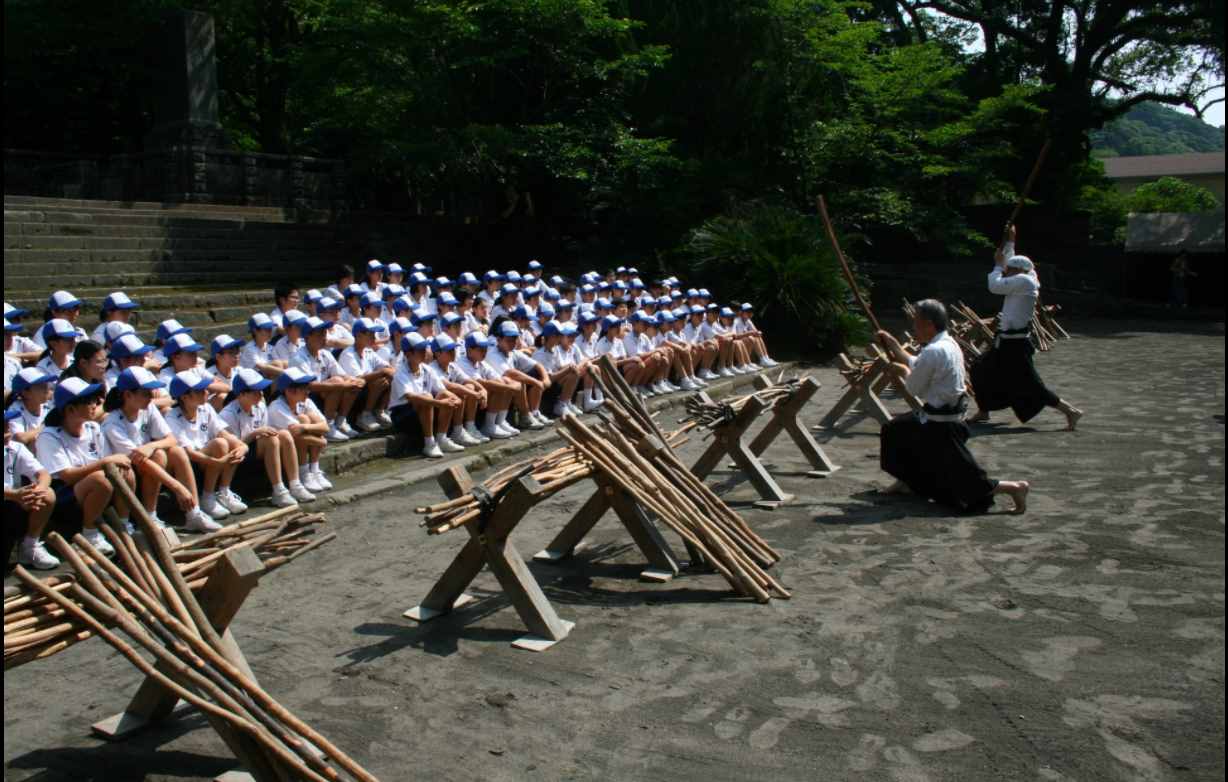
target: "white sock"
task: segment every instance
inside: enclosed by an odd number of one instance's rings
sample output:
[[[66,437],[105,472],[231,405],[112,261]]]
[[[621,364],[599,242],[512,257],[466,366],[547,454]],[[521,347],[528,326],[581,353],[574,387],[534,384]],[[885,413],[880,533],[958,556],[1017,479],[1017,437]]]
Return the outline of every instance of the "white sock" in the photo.
[[[202,502],[207,503],[216,502],[216,492],[205,492],[202,497]]]
[[[297,478],[290,481],[288,486],[292,489],[304,488],[302,482],[301,478]]]
[[[311,473],[310,464],[305,464],[300,466],[299,471],[299,478],[300,482],[306,479]]]
[[[426,436],[425,439],[424,444],[427,448],[433,446],[437,444],[436,437],[434,436]]]
[[[497,413],[496,425],[502,425],[506,423],[510,410],[504,410]]]
[[[309,468],[310,472],[314,474],[322,474],[322,470],[318,461],[313,461],[315,462],[310,463]]]
[[[457,441],[464,438],[462,437],[464,430],[463,425],[457,425],[453,427],[452,432],[450,437],[453,441]]]
[[[39,542],[39,538],[34,536],[27,536],[23,537],[22,546],[27,549],[32,548]]]
[[[283,482],[278,482],[272,486],[272,492],[277,493],[283,492],[287,489]]]
[[[230,487],[227,485],[224,486],[219,484],[218,489],[218,493],[224,495],[230,492]]]
[[[496,427],[499,422],[498,420],[499,414],[492,412],[487,412],[485,415],[485,429],[492,429]]]

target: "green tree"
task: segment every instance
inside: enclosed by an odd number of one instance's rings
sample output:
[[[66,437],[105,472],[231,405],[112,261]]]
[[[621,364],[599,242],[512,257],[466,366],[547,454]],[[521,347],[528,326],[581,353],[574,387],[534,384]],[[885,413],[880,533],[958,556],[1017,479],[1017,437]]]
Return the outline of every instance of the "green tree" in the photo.
[[[1222,210],[1223,206],[1209,189],[1174,177],[1163,177],[1158,180],[1141,185],[1128,195],[1125,202],[1128,213],[1153,213],[1160,212],[1183,213],[1196,213]]]

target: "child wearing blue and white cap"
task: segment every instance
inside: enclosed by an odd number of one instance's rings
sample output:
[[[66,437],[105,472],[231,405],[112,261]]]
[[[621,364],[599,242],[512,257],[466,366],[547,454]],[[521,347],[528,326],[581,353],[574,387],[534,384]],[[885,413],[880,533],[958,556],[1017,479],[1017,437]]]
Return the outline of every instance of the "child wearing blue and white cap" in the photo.
[[[720,350],[715,333],[706,320],[706,308],[698,305],[688,307],[683,307],[687,321],[682,328],[682,333],[687,341],[692,347],[692,353],[695,364],[699,368],[696,374],[701,379],[708,382],[717,379],[721,376],[712,371],[720,356]]]
[[[53,569],[60,564],[58,559],[46,551],[41,536],[55,509],[55,493],[51,487],[51,475],[25,445],[14,439],[11,424],[20,414],[11,409],[5,411],[4,450],[4,520],[6,525],[24,526],[24,534],[19,548],[18,563],[41,570]]]
[[[216,521],[247,511],[247,506],[230,487],[235,473],[247,454],[249,447],[229,431],[227,425],[207,402],[206,393],[211,384],[211,378],[195,370],[185,370],[173,375],[169,389],[175,405],[166,416],[166,421],[179,443],[187,452],[190,460],[202,472],[200,510]]]
[[[6,347],[5,352],[21,362],[35,362],[42,350],[36,341],[23,334],[25,327],[22,322],[25,317],[29,315],[29,311],[14,306],[8,302],[4,302],[4,319],[14,326],[12,333],[12,347]],[[6,335],[10,330],[6,328]]]
[[[355,321],[353,328],[354,344],[343,351],[338,358],[338,365],[347,376],[363,381],[364,387],[361,397],[363,409],[355,424],[356,428],[365,432],[370,432],[386,426],[391,426],[392,422],[387,410],[392,379],[395,372],[390,362],[381,357],[375,347],[376,339],[387,330],[383,323],[376,320],[363,318]]]
[[[380,261],[376,259],[371,259],[366,264],[364,268],[364,280],[361,284],[365,293],[370,293],[381,294],[385,284],[384,277],[385,265]]]
[[[356,319],[363,317],[362,308],[362,299],[365,292],[360,285],[352,284],[340,292],[343,305],[339,318],[339,322],[350,327]]]
[[[125,369],[136,366],[148,369],[146,357],[154,351],[153,347],[145,344],[134,334],[127,334],[115,340],[109,347],[108,352],[110,360],[110,365],[105,374],[106,385],[108,389],[113,388],[120,373]]]
[[[232,386],[231,399],[221,412],[221,418],[232,433],[249,447],[246,462],[261,461],[272,489],[272,504],[279,508],[294,507],[300,502],[311,502],[317,498],[302,482],[297,446],[289,430],[275,428],[269,422],[269,412],[264,399],[264,392],[273,382],[252,369],[241,369],[236,372]]]
[[[579,415],[583,412],[572,403],[582,378],[579,366],[572,362],[570,354],[564,354],[562,347],[563,336],[561,325],[553,321],[548,321],[542,328],[540,346],[533,355],[533,360],[544,369],[558,393],[552,412],[555,418],[568,414]]]
[[[4,319],[4,393],[6,397],[12,386],[12,380],[22,368],[22,362],[15,356],[11,354],[16,334],[20,332],[21,326]]]
[[[397,262],[392,262],[385,265],[384,275],[386,284],[391,285],[403,285],[405,280],[406,272],[403,266]]]
[[[488,350],[494,345],[494,341],[478,330],[465,336],[462,350],[458,348],[459,355],[450,366],[456,368],[457,373],[465,378],[466,382],[475,384],[487,393],[484,405],[484,423],[478,430],[481,438],[488,441],[508,439],[521,433],[506,423],[512,400],[523,389],[520,385],[499,375],[486,361]]]
[[[752,320],[754,308],[751,303],[743,303],[738,310],[734,326],[734,332],[747,342],[760,365],[770,368],[779,364],[769,356],[763,333],[757,327]]]
[[[286,315],[283,327],[284,336],[274,344],[272,351],[273,360],[280,367],[289,367],[292,360],[305,343],[303,338],[305,326],[309,318],[305,313],[294,311]]]
[[[76,330],[69,321],[57,318],[46,322],[38,333],[45,347],[44,351],[36,365],[40,370],[58,377],[73,364],[73,352],[79,336]]]
[[[86,339],[88,334],[77,324],[83,302],[74,295],[64,290],[58,290],[51,294],[45,309],[43,319],[45,323],[54,320],[60,320],[69,323],[76,336],[76,340]],[[45,340],[46,336],[45,331],[41,329],[34,334],[34,341],[41,350],[48,347]]]
[[[325,435],[330,427],[320,410],[310,398],[310,385],[317,379],[310,372],[298,367],[291,367],[279,377],[276,383],[277,394],[268,408],[268,423],[270,427],[289,432],[294,442],[299,466],[299,480],[308,491],[314,494],[328,491],[333,487],[321,468],[320,459],[327,445]]]
[[[666,356],[673,376],[679,378],[679,390],[691,392],[700,390],[705,385],[695,375],[693,359],[689,346],[674,330],[677,319],[668,309],[664,309],[646,325],[646,331],[652,339],[653,345]]]
[[[51,400],[56,381],[54,376],[35,367],[30,367],[21,370],[14,378],[10,396],[6,394],[6,411],[14,411],[16,416],[9,425],[18,441],[30,448],[34,448],[38,436],[42,430],[45,418],[51,407]]]
[[[402,337],[402,351],[405,359],[398,366],[392,382],[390,408],[395,427],[402,432],[411,432],[416,421],[424,436],[424,456],[431,459],[443,458],[445,452],[454,453],[464,451],[464,446],[453,442],[448,435],[452,420],[461,414],[462,400],[447,390],[441,377],[427,368],[429,340],[416,333],[410,333]]]
[[[139,304],[122,291],[114,291],[104,299],[100,309],[100,324],[91,335],[92,340],[106,345],[104,330],[108,324],[114,322],[126,324],[130,323],[132,313],[139,309]]]
[[[500,297],[500,285],[505,281],[503,275],[493,269],[484,274],[483,278],[482,289],[476,294],[476,298],[485,302],[488,308],[493,309]]]
[[[551,387],[552,383],[546,370],[526,353],[518,349],[521,337],[521,331],[514,322],[506,321],[500,324],[495,334],[496,344],[487,354],[487,363],[502,376],[523,386],[517,398],[517,404],[528,428],[536,430],[551,425],[552,421],[541,412],[540,408],[545,391]]]
[[[354,344],[354,340],[350,326],[342,323],[340,317],[343,305],[332,297],[324,296],[317,305],[318,317],[329,325],[326,334],[326,347],[336,353]]]
[[[458,343],[449,335],[439,335],[432,340],[431,349],[435,361],[426,367],[439,377],[447,390],[462,401],[462,408],[453,415],[451,431],[448,437],[453,443],[462,446],[475,446],[490,441],[481,435],[476,425],[477,412],[488,403],[488,394],[482,386],[469,378],[457,363]]]
[[[251,339],[244,344],[239,355],[239,367],[255,370],[265,377],[274,380],[284,371],[284,367],[274,356],[272,340],[275,326],[270,318],[264,313],[256,313],[249,318],[248,328]]]
[[[225,391],[210,392],[209,401],[216,411],[221,412],[232,389],[233,380],[240,363],[240,352],[244,345],[244,341],[224,333],[214,338],[211,344],[211,358],[207,366],[216,382],[225,385]]]
[[[130,510],[123,496],[115,491],[102,469],[110,463],[117,468],[122,478],[135,490],[136,480],[129,457],[112,452],[96,419],[101,412],[103,397],[102,387],[77,378],[69,378],[57,385],[53,398],[53,407],[37,440],[36,456],[53,478],[52,486],[56,493],[56,514],[67,521],[82,523],[84,538],[108,557],[115,552],[96,527],[106,507],[113,507],[121,522],[131,530],[129,519]]]
[[[175,319],[169,319],[161,322],[156,329],[154,343],[155,350],[148,355],[146,367],[153,371],[160,370],[166,363],[166,357],[162,349],[173,336],[180,334],[192,334],[192,329],[185,326]]]
[[[328,442],[344,442],[359,434],[348,423],[348,416],[364,387],[364,381],[347,375],[326,345],[328,325],[318,318],[310,318],[303,327],[304,344],[291,359],[290,366],[302,369],[315,376],[316,380],[310,385],[310,391],[321,400],[325,419],[331,422],[331,429],[325,434]]]
[[[166,386],[143,367],[131,367],[120,373],[115,386],[107,395],[104,406],[107,413],[102,424],[102,431],[112,452],[128,456],[137,475],[139,494],[143,506],[158,525],[165,526],[157,514],[157,501],[162,486],[170,490],[179,508],[184,512],[188,530],[202,532],[214,531],[220,527],[200,509],[196,481],[187,452],[179,443],[167,422],[153,402],[153,392]]]

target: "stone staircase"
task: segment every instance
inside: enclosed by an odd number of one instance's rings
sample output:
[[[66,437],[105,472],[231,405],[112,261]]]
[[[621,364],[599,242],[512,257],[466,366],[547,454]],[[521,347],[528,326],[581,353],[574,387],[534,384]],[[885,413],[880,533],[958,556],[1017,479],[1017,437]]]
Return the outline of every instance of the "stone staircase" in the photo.
[[[194,328],[197,339],[205,342],[220,333],[244,336],[248,314],[272,308],[271,288],[278,280],[291,279],[306,289],[328,281],[336,264],[352,259],[334,224],[321,220],[301,221],[296,213],[278,208],[211,205],[170,205],[5,196],[4,300],[31,311],[27,329],[37,329],[49,292],[65,288],[86,302],[79,325],[91,331],[97,322],[97,307],[109,292],[122,289],[142,305],[136,327],[143,339],[151,340],[157,323],[171,316]]]

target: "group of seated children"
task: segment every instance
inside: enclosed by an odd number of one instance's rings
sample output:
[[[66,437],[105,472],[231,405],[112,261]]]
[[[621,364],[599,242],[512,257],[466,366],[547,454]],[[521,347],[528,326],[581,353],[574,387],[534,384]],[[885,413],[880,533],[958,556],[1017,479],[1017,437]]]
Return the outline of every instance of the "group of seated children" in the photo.
[[[206,531],[248,507],[231,486],[240,470],[262,470],[272,486],[272,504],[286,508],[332,488],[319,463],[326,446],[388,427],[423,437],[425,457],[435,458],[549,426],[555,417],[593,412],[603,404],[595,363],[606,355],[630,385],[645,397],[703,389],[713,380],[775,366],[747,303],[735,309],[718,305],[706,289],[684,289],[676,276],[645,285],[634,268],[582,275],[578,285],[544,273],[536,260],[526,270],[430,278],[428,267],[369,261],[359,281],[351,267],[342,266],[332,287],[303,293],[293,283],[276,286],[273,311],[250,315],[247,340],[219,334],[207,347],[194,341],[191,329],[172,319],[158,324],[152,346],[142,342],[131,322],[140,305],[121,291],[104,299],[98,325],[89,336],[79,324],[83,302],[67,291],[55,291],[48,300],[43,325],[29,338],[22,333],[25,311],[5,303],[6,509],[26,520],[19,560],[36,568],[56,565],[38,538],[53,512],[80,520],[88,540],[103,550],[111,548],[96,526],[108,507],[126,524],[130,512],[101,470],[114,463],[156,521],[158,497],[164,488],[183,512],[188,529]]]

